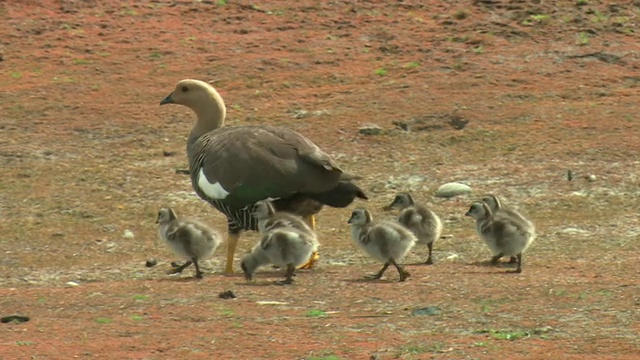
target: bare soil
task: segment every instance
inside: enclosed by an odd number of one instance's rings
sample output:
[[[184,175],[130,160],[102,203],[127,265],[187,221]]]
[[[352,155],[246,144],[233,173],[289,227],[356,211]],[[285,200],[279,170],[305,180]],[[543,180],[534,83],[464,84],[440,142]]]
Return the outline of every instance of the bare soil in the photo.
[[[0,3],[0,297],[0,315],[28,315],[29,322],[0,324],[0,358],[5,359],[452,359],[640,359],[640,252],[638,210],[640,81],[639,2],[569,1],[269,1],[178,1],[8,0]],[[394,216],[381,209],[400,190],[408,190],[444,218],[444,236],[435,243],[435,265],[419,265],[426,257],[426,248],[417,248],[406,261],[411,277],[401,284],[392,269],[379,281],[363,280],[381,266],[351,244],[347,222],[351,209],[323,209],[318,221],[322,258],[315,269],[299,272],[294,286],[273,285],[283,274],[275,269],[262,269],[255,283],[246,283],[240,274],[223,276],[224,244],[205,266],[205,279],[193,281],[191,269],[176,277],[165,274],[174,255],[156,239],[155,213],[164,205],[225,230],[224,217],[194,195],[187,177],[175,171],[187,167],[184,146],[195,116],[186,108],[157,105],[183,77],[211,81],[228,104],[228,125],[272,124],[290,127],[308,136],[333,155],[346,170],[358,174],[371,199],[353,206],[367,206],[378,218]],[[463,216],[472,201],[491,191],[532,218],[540,235],[525,255],[523,274],[507,274],[508,265],[488,267],[489,251],[476,235],[473,222]],[[456,180],[471,185],[474,194],[447,200],[433,196],[439,185]],[[257,234],[243,234],[236,261],[255,244]],[[383,130],[377,135],[361,135],[359,128],[372,122]],[[217,294],[231,290],[238,297],[224,300]],[[151,256],[160,260],[156,267],[144,267]]]

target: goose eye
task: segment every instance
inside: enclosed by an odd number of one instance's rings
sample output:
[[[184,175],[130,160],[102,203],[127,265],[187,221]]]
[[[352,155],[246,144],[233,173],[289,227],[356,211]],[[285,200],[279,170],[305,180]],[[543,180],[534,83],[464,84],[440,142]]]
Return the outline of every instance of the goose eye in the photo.
[[[188,90],[189,90],[187,86],[183,86],[181,89],[182,92],[188,92]]]

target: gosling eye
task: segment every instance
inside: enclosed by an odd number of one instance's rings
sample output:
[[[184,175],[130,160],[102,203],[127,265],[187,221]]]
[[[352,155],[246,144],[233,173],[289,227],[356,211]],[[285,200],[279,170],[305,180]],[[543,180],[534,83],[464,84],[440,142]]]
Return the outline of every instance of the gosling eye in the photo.
[[[182,86],[181,91],[184,92],[188,92],[189,90],[190,89],[186,86]]]

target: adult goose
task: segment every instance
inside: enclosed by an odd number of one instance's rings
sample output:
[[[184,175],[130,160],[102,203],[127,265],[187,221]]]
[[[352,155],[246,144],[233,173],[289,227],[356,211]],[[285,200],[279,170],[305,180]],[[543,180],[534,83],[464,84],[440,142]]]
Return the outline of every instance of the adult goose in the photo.
[[[193,188],[197,194],[225,215],[228,222],[228,243],[226,265],[226,273],[232,273],[234,255],[241,230],[258,230],[258,220],[252,215],[255,202],[270,198],[276,210],[290,212],[303,217],[315,229],[315,216],[325,204],[332,207],[346,207],[357,198],[367,199],[366,195],[353,181],[356,177],[342,171],[329,155],[304,136],[287,128],[270,126],[248,126],[224,127],[226,108],[222,98],[213,86],[205,82],[191,79],[179,81],[173,91],[159,104],[177,104],[187,106],[197,114],[197,120],[188,137],[187,148],[190,175]]]

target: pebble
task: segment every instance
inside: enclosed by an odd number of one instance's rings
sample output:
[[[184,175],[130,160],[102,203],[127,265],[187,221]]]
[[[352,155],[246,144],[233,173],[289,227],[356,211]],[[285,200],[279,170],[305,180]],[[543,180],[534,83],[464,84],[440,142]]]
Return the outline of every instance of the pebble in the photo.
[[[233,299],[237,297],[231,290],[229,290],[219,293],[218,297],[222,299]]]
[[[21,323],[29,321],[31,319],[27,316],[20,315],[14,314],[16,315],[3,316],[5,317],[0,318],[0,322],[5,323]]]
[[[135,236],[133,232],[132,231],[127,229],[127,230],[124,231],[123,237],[126,239],[134,239]]]
[[[412,316],[424,316],[426,315],[431,316],[440,315],[442,312],[441,308],[437,306],[429,306],[427,307],[415,309],[412,312]]]
[[[360,134],[367,135],[377,135],[382,134],[383,130],[380,126],[376,124],[370,123],[371,124],[366,124],[360,127],[358,131]]]
[[[66,285],[71,287],[75,287],[79,286],[79,284],[73,281],[70,281],[66,282]]]
[[[437,197],[446,198],[451,198],[459,195],[463,195],[468,194],[472,192],[471,188],[468,185],[456,182],[450,182],[452,183],[447,183],[440,186],[437,190],[435,194]]]
[[[145,266],[149,268],[154,266],[157,265],[158,261],[154,258],[150,258],[146,260]]]

